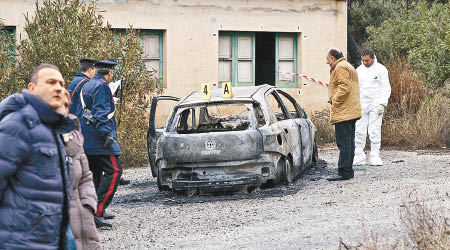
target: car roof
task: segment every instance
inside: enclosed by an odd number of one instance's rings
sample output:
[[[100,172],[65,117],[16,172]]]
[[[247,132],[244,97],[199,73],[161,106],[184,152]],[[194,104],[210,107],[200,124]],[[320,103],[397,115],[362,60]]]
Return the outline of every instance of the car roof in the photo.
[[[206,103],[221,102],[231,102],[229,103],[238,102],[253,102],[255,99],[255,95],[263,95],[270,89],[276,87],[269,85],[265,84],[265,85],[245,87],[232,87],[233,97],[231,98],[226,98],[222,97],[222,88],[213,88],[211,91],[211,99],[203,99],[202,94],[200,90],[193,92],[186,97],[178,103],[178,106],[191,105]]]

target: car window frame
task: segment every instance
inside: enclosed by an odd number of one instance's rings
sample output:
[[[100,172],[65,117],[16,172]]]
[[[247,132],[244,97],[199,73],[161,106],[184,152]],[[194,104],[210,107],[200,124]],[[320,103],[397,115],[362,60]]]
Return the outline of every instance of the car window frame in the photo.
[[[283,114],[286,118],[279,121],[287,120],[292,119],[292,117],[290,113],[287,109],[284,103],[281,98],[278,94],[276,90],[277,89],[272,89],[268,91],[267,91],[264,96],[265,101],[269,109],[272,113],[275,118],[275,122],[277,122],[280,120],[277,119],[274,111],[267,100],[267,96],[271,95],[272,94],[275,98],[277,102],[281,105],[281,107]]]
[[[195,109],[196,107],[200,107],[204,105],[209,106],[211,106],[219,104],[220,102],[216,103],[213,102],[209,103],[200,103],[189,105],[185,105],[177,106],[173,109],[171,118],[165,131],[168,133],[177,133],[177,128],[179,121],[180,123],[181,115],[179,115],[187,109]],[[256,116],[254,108],[255,102],[249,101],[235,101],[237,102],[224,103],[224,105],[236,104],[240,104],[246,106],[247,106],[249,115],[250,124],[249,128],[252,130],[256,130],[257,129],[256,122]]]
[[[302,107],[301,109],[301,107],[297,102],[292,96],[285,92],[280,89],[276,89],[277,94],[281,95],[287,99],[293,104],[295,109],[298,116],[298,118],[302,119],[306,119],[308,118],[306,113]],[[296,119],[295,116],[294,119]],[[290,110],[289,113],[290,115]]]

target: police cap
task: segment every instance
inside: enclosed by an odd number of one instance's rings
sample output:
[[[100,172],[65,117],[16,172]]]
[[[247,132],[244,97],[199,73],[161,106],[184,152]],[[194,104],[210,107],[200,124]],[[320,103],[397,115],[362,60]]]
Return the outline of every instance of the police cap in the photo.
[[[117,66],[117,60],[113,59],[109,59],[107,60],[98,61],[95,65],[98,69],[99,68],[113,69],[116,64]]]
[[[85,65],[89,67],[91,67],[95,65],[96,62],[97,64],[97,61],[92,59],[82,58],[84,59],[80,59],[80,65]]]

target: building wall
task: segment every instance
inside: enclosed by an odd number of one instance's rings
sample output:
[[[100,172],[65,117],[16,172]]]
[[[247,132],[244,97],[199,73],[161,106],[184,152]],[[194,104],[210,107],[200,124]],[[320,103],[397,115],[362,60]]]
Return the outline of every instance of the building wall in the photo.
[[[201,83],[218,83],[218,31],[283,32],[296,32],[298,41],[298,72],[328,82],[329,78],[329,66],[325,64],[325,55],[330,48],[339,48],[346,52],[347,18],[346,1],[326,0],[207,0],[203,1],[193,0],[98,0],[97,5],[101,13],[113,28],[127,28],[131,24],[134,28],[163,30],[163,50],[165,95],[171,95],[182,97],[194,90],[199,89]],[[24,13],[33,14],[35,7],[35,0],[1,0],[0,5],[0,17],[6,25],[16,26],[18,40],[20,35],[24,38],[23,29],[25,20]],[[296,88],[285,89],[290,93],[308,110],[316,110],[326,107],[327,88],[305,80],[300,80]],[[303,87],[302,83],[308,84]]]

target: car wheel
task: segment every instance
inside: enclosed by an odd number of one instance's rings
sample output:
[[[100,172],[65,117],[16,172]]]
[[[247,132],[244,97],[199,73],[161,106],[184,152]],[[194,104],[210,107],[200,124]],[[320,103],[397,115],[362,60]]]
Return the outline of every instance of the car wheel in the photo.
[[[283,157],[279,160],[278,165],[278,170],[277,179],[278,179],[280,183],[287,184],[292,183],[293,181],[292,166],[290,162],[286,157]]]
[[[318,155],[318,151],[316,142],[314,142],[313,151],[312,161],[313,163],[317,163],[319,159]]]
[[[292,183],[293,181],[292,165],[291,164],[289,160],[289,159],[286,158],[285,161],[285,183],[288,184]]]

